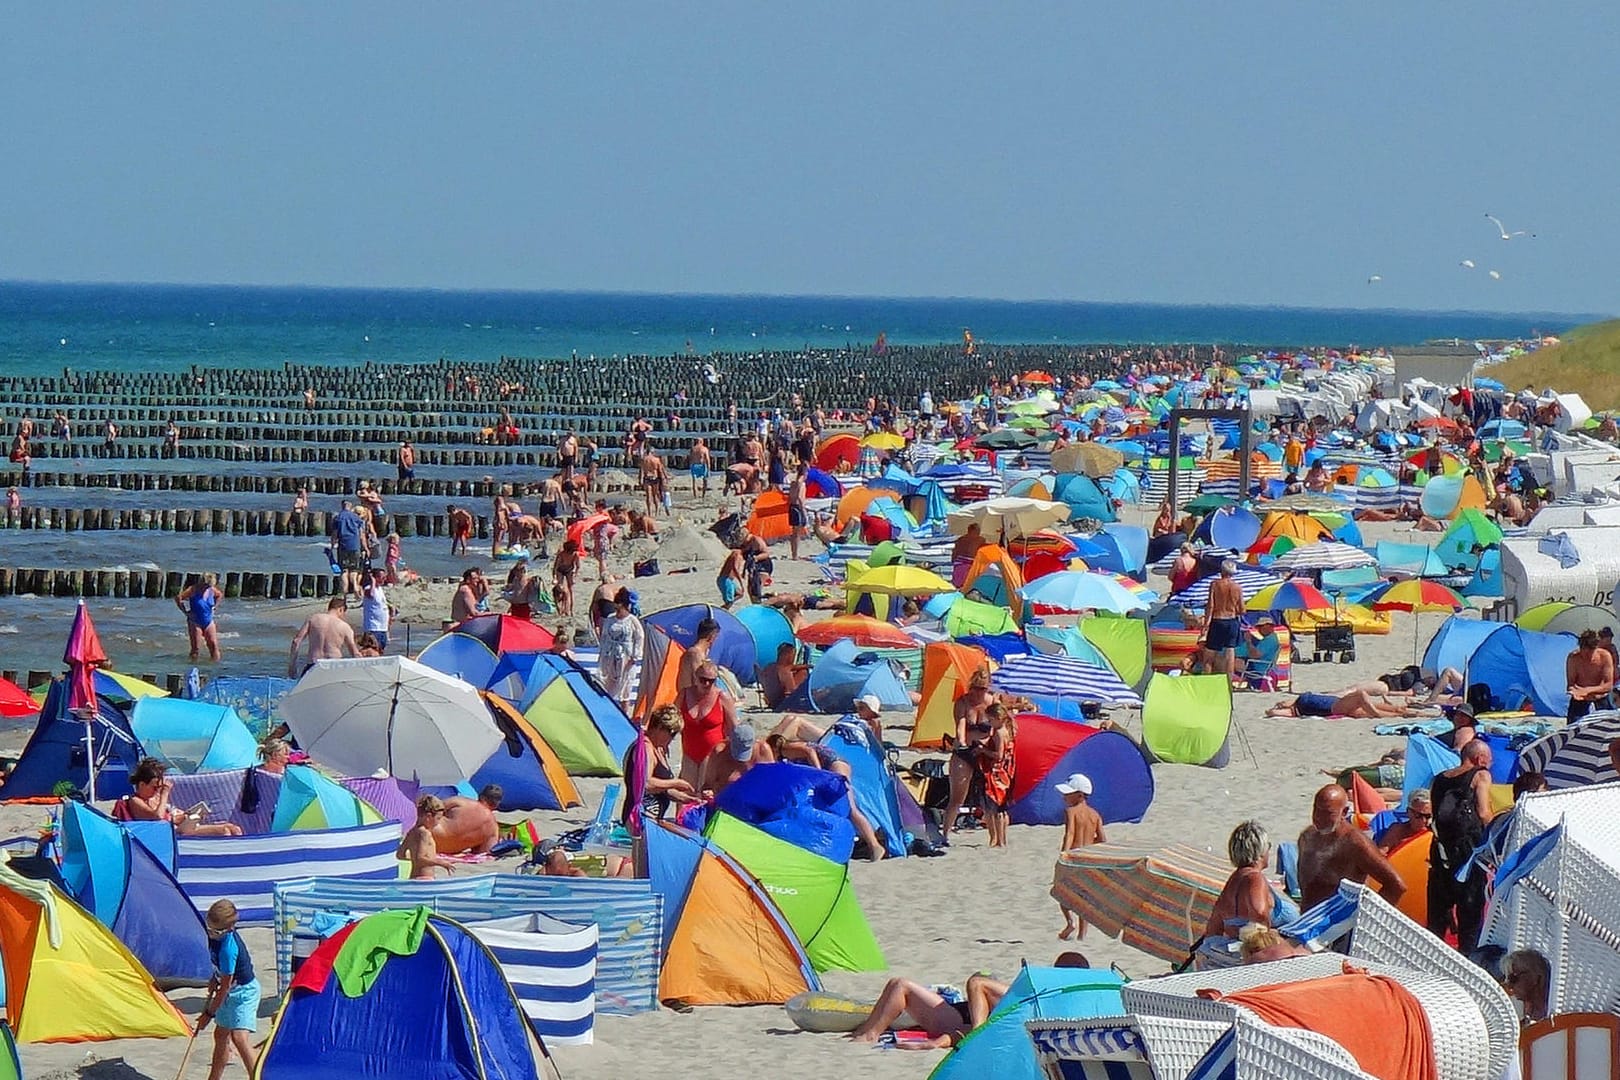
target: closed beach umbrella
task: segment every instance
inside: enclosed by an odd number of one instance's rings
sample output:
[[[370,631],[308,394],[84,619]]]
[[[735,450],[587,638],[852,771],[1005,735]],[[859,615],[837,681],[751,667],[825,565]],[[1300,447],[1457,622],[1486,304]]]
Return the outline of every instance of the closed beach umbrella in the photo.
[[[1344,569],[1375,564],[1377,560],[1372,554],[1352,545],[1329,541],[1319,541],[1297,547],[1278,557],[1273,564],[1274,568],[1290,570],[1325,570]]]
[[[392,776],[428,785],[453,785],[469,779],[502,743],[502,736],[474,686],[397,655],[371,658],[318,660],[280,704],[276,713],[288,723],[300,746],[312,757],[340,774],[366,776],[383,767]]]
[[[1026,584],[1022,596],[1038,611],[1074,612],[1085,610],[1103,610],[1118,613],[1146,609],[1150,604],[1108,575],[1086,571],[1065,571],[1046,575]]]

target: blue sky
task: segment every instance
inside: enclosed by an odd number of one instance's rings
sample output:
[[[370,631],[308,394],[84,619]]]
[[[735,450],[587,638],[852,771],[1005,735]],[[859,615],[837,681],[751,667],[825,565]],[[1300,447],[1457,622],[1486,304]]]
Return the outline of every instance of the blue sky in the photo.
[[[0,194],[0,279],[191,282],[995,297],[1498,310],[1620,311],[1619,115],[1613,85],[1620,5],[823,3],[753,4],[48,4],[11,7],[0,43],[0,123],[8,153]],[[1501,242],[1485,212],[1539,236]]]

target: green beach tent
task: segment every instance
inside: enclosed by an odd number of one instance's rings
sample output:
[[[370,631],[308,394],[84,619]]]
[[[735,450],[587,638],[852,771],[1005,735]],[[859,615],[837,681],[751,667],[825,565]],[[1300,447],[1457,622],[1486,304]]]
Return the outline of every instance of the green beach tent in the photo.
[[[992,635],[1017,632],[1017,626],[1010,611],[1003,607],[963,598],[952,605],[944,620],[944,628],[953,639],[973,635]]]
[[[1149,640],[1147,623],[1141,619],[1107,616],[1097,616],[1081,620],[1078,625],[1082,635],[1100,652],[1123,681],[1134,688],[1140,688],[1148,671],[1149,657]]]
[[[1143,742],[1158,761],[1224,768],[1229,758],[1228,744],[1233,708],[1231,682],[1224,674],[1172,676],[1156,672],[1150,679],[1144,696],[1143,717]]]
[[[716,813],[706,829],[706,836],[757,880],[785,916],[817,973],[830,970],[877,971],[887,967],[880,947],[860,907],[846,867],[765,832],[725,813]]]

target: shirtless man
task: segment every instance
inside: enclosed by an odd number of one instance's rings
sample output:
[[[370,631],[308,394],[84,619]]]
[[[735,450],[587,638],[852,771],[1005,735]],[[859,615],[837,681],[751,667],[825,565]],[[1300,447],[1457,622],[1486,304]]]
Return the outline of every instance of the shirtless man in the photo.
[[[396,456],[397,478],[402,482],[414,479],[414,468],[416,461],[416,453],[411,440],[405,440],[400,443]]]
[[[502,549],[504,537],[508,547],[511,543],[509,532],[510,511],[504,493],[497,491],[492,500],[490,526],[492,555]]]
[[[565,495],[561,481],[554,473],[542,482],[539,497],[538,515],[543,525],[540,550],[533,553],[536,558],[549,558],[546,548],[546,535],[554,523],[560,525],[566,521]]]
[[[682,656],[677,675],[677,691],[684,690],[695,682],[697,669],[710,659],[710,650],[720,631],[719,623],[712,618],[704,617],[697,626],[695,640]]]
[[[1241,620],[1244,604],[1241,588],[1235,579],[1236,565],[1231,559],[1222,563],[1219,576],[1210,586],[1206,612],[1205,633],[1208,649],[1221,657],[1222,667],[1229,679],[1234,678],[1236,650],[1241,634]]]
[[[467,545],[473,531],[473,518],[471,513],[465,509],[454,505],[448,505],[446,510],[451,538],[451,555],[466,554],[468,549]]]
[[[1433,820],[1432,798],[1427,788],[1414,791],[1409,800],[1406,820],[1397,822],[1388,828],[1376,843],[1380,851],[1388,855],[1407,841],[1430,832]]]
[[[476,799],[454,796],[444,801],[442,814],[431,827],[437,850],[448,854],[487,853],[499,839],[499,826],[494,815],[504,798],[504,791],[499,785],[489,784],[480,790]]]
[[[799,560],[799,547],[801,539],[806,535],[809,519],[805,504],[806,495],[807,465],[802,462],[797,466],[787,489],[790,557],[794,561]]]
[[[1365,883],[1370,877],[1380,885],[1382,899],[1396,905],[1408,888],[1401,876],[1361,829],[1352,821],[1348,795],[1341,786],[1331,784],[1320,789],[1314,798],[1311,824],[1299,837],[1299,871],[1301,886],[1301,907],[1306,910],[1334,895],[1342,881]]]
[[[417,820],[415,826],[405,834],[396,851],[396,858],[410,863],[410,880],[433,880],[435,868],[443,868],[449,875],[454,873],[456,864],[438,853],[433,826],[445,816],[445,806],[437,796],[425,793],[417,801]]]
[[[646,514],[650,516],[663,509],[667,482],[667,477],[664,463],[655,450],[649,449],[640,461],[640,482],[643,490],[646,509]]]
[[[484,581],[482,573],[478,568],[468,568],[464,572],[460,583],[453,598],[450,618],[452,623],[458,624],[478,614],[479,603],[488,593],[488,584]]]
[[[330,598],[326,611],[312,614],[292,638],[288,668],[289,677],[296,678],[317,660],[330,658],[357,657],[359,653],[353,629],[346,619],[347,599],[341,595]],[[307,660],[303,665],[299,665],[299,652],[307,640],[308,644]]]
[[[1616,674],[1614,661],[1609,652],[1602,648],[1597,631],[1589,629],[1579,635],[1577,648],[1569,654],[1566,663],[1566,674],[1570,700],[1566,719],[1572,723],[1584,717],[1595,707],[1606,701],[1614,689]]]
[[[717,573],[716,584],[724,608],[728,610],[742,597],[746,587],[745,577],[746,559],[741,549],[733,549],[728,551]]]
[[[709,491],[709,476],[712,460],[711,452],[704,439],[699,436],[688,453],[688,467],[692,484],[692,493],[695,498],[700,495],[706,498]]]
[[[773,762],[774,757],[767,744],[757,738],[754,728],[747,724],[738,724],[724,740],[713,749],[703,763],[699,773],[697,788],[703,795],[716,796],[756,764]]]

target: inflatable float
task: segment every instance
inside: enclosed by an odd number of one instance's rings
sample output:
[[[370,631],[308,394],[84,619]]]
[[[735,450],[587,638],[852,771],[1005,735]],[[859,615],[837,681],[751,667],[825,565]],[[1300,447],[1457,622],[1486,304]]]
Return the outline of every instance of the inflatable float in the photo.
[[[871,1013],[875,1003],[838,996],[821,991],[806,991],[791,998],[783,1005],[789,1017],[800,1030],[818,1033],[850,1033],[861,1025]],[[891,1026],[891,1030],[904,1030],[917,1027],[916,1021],[903,1013]]]

